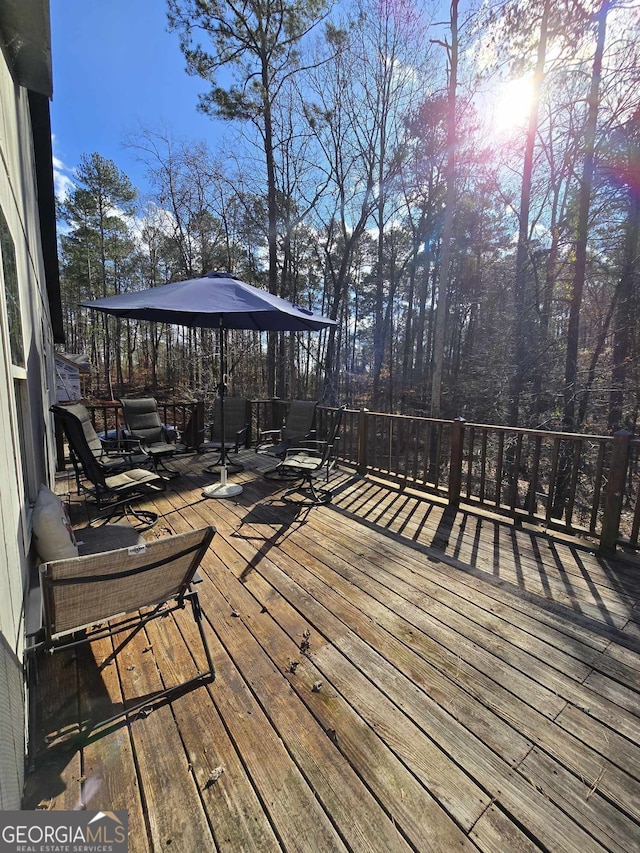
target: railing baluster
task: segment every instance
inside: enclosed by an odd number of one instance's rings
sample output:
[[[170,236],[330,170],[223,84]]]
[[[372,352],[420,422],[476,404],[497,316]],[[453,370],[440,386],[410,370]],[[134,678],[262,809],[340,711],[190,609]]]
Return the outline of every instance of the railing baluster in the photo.
[[[360,409],[358,416],[358,472],[363,478],[369,466],[369,426],[371,421],[366,409]]]
[[[425,430],[425,438],[423,448],[423,472],[422,481],[426,486],[429,482],[429,475],[430,455],[432,422],[427,420]]]
[[[468,459],[466,485],[466,497],[470,499],[472,492],[472,483],[474,459],[475,428],[472,426],[467,429],[468,439]]]
[[[499,507],[502,502],[502,466],[504,462],[504,433],[501,429],[498,435],[498,457],[496,463],[496,484],[495,505]]]
[[[554,440],[552,456],[552,467],[548,485],[547,503],[545,515],[546,524],[550,522],[552,516],[553,504],[553,499],[555,488],[559,462],[561,443],[561,439],[557,436]]]
[[[532,462],[532,469],[530,481],[530,490],[528,506],[528,511],[531,516],[535,515],[537,504],[537,496],[538,476],[540,459],[541,455],[542,437],[538,435],[535,437],[534,446],[534,454]]]
[[[602,441],[599,444],[598,460],[597,461],[591,512],[589,530],[591,533],[595,533],[597,523],[600,504],[605,453],[607,444]]]
[[[513,460],[511,473],[512,477],[510,492],[510,508],[513,513],[518,503],[519,491],[519,486],[520,468],[522,445],[522,434],[519,433],[516,440],[516,452]]]
[[[486,483],[487,450],[488,432],[486,429],[482,429],[481,452],[480,477],[480,486],[479,493],[481,502],[484,502],[485,497]]]
[[[449,470],[449,480],[448,497],[450,505],[456,505],[459,503],[461,490],[463,457],[464,447],[464,418],[456,418],[451,427],[450,465]]]
[[[371,467],[375,469],[379,467],[378,462],[378,419],[377,414],[372,414],[370,417],[370,421],[369,425],[370,429],[370,451]]]
[[[410,420],[403,418],[400,423],[401,429],[401,442],[400,446],[403,451],[402,455],[404,460],[402,472],[406,483],[409,478],[410,460]]]
[[[419,444],[419,422],[412,419],[410,423],[411,425],[411,443],[413,450],[413,455],[412,478],[414,483],[416,483],[418,479]]]
[[[574,457],[572,467],[569,492],[565,516],[567,525],[570,529],[572,525],[572,518],[575,505],[576,492],[578,477],[580,460],[583,442],[579,440],[574,443],[573,448]]]
[[[629,539],[631,546],[637,547],[640,530],[640,489],[636,489],[635,508],[633,516],[631,531]]]
[[[440,483],[440,464],[442,440],[443,428],[443,423],[439,422],[437,425],[437,440],[435,456],[435,480],[434,484],[437,489]]]

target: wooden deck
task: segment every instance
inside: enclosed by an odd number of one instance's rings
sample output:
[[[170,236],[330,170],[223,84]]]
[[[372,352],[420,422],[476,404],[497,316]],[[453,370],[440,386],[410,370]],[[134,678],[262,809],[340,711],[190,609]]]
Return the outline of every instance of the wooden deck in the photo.
[[[50,656],[40,664],[38,758],[27,784],[26,808],[129,810],[130,851],[270,850],[329,851],[478,850],[487,851],[630,851],[640,849],[640,565],[599,559],[586,545],[436,504],[341,469],[332,476],[333,504],[301,511],[280,502],[281,488],[258,474],[266,459],[246,451],[244,472],[229,476],[246,487],[235,501],[202,499],[201,488],[215,479],[202,471],[206,457],[182,457],[182,473],[155,504],[163,516],[150,535],[160,536],[212,523],[219,529],[202,569],[205,578],[199,589],[218,678],[143,716],[77,737],[82,722],[107,716],[125,700],[150,693],[192,669],[201,652],[188,611],[156,621],[117,662],[98,674],[95,661],[106,657],[107,647]]]

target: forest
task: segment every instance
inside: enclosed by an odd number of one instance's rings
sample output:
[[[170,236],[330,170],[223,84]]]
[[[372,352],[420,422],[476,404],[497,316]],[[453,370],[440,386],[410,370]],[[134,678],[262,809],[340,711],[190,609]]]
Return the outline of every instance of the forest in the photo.
[[[350,0],[333,6],[323,0],[167,0],[167,26],[177,33],[187,70],[203,82],[199,109],[224,126],[228,144],[218,151],[204,139],[183,139],[170,128],[143,128],[126,140],[146,165],[150,191],[143,197],[116,163],[89,151],[77,166],[74,186],[59,204],[59,251],[67,352],[86,353],[93,367],[90,395],[99,400],[147,391],[164,400],[213,400],[219,371],[218,337],[210,330],[119,320],[79,308],[78,302],[200,276],[220,269],[338,321],[323,333],[230,333],[229,393],[256,398],[315,398],[327,404],[530,428],[608,434],[623,426],[635,432],[640,400],[640,5],[637,0],[510,0],[445,4],[400,0]]]

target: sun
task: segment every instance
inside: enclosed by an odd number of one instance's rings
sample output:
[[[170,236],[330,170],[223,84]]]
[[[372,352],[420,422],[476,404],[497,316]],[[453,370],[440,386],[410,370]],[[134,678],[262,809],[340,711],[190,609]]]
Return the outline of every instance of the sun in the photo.
[[[493,119],[492,124],[495,131],[502,133],[507,133],[525,128],[533,105],[533,77],[529,75],[502,82],[497,86],[493,95]]]

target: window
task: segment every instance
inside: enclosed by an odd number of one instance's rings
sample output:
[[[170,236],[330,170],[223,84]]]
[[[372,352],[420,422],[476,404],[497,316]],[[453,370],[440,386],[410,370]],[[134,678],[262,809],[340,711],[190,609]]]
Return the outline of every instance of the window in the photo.
[[[34,465],[29,399],[23,333],[18,272],[14,242],[2,209],[0,207],[0,258],[2,278],[4,288],[10,357],[12,370],[16,421],[12,430],[16,444],[15,457],[20,460],[19,477],[21,474],[24,490],[23,495],[27,505],[35,500],[36,480]]]
[[[2,261],[5,289],[5,296],[9,329],[11,356],[12,364],[17,367],[25,368],[22,323],[18,278],[14,243],[4,215],[0,208],[0,254]]]

